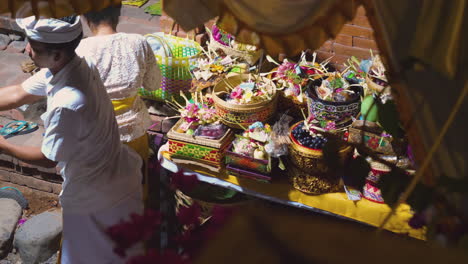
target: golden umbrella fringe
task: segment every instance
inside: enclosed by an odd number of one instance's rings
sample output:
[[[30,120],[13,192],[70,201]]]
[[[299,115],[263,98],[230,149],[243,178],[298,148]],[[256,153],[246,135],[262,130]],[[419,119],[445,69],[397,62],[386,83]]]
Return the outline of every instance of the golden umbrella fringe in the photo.
[[[9,9],[11,13],[13,18],[15,18],[15,14],[16,12],[14,0],[8,0],[8,9]]]
[[[44,17],[53,17],[55,18],[77,14],[77,15],[92,11],[97,11],[110,6],[120,5],[122,0],[88,0],[84,1],[76,0],[60,1],[58,2],[54,0],[31,0],[27,1],[23,0],[0,0],[0,13],[11,13],[11,18],[16,18],[17,16],[22,17],[33,15],[37,17],[43,16]],[[17,14],[21,9],[24,13],[24,7],[26,7],[27,14]],[[26,6],[29,2],[30,7]],[[3,5],[5,1],[7,5]]]
[[[56,6],[55,0],[48,0],[49,8],[50,11],[53,17],[57,17]]]

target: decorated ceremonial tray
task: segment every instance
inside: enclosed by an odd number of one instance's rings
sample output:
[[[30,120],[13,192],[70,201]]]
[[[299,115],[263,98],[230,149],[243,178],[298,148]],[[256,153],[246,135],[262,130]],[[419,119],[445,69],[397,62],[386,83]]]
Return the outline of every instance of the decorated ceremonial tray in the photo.
[[[271,168],[269,168],[269,163],[267,159],[258,159],[244,155],[234,152],[231,144],[226,151],[226,164],[246,170],[254,171],[258,173],[267,174],[271,173]]]
[[[260,122],[255,122],[247,128],[241,133],[235,135],[235,138],[230,146],[226,151],[226,162],[228,171],[236,175],[243,176],[263,181],[267,181],[271,180],[271,175],[275,168],[285,169],[285,166],[279,166],[279,162],[280,156],[287,154],[287,144],[281,136],[282,126],[289,122],[283,122],[286,118],[282,118],[272,127],[268,124]],[[285,130],[287,133],[287,125]]]
[[[185,158],[193,159],[212,166],[219,167],[224,163],[224,152],[231,142],[233,137],[233,133],[231,129],[228,128],[223,136],[217,140],[209,139],[203,137],[177,132],[178,127],[183,123],[181,118],[167,134],[169,143],[169,152]]]

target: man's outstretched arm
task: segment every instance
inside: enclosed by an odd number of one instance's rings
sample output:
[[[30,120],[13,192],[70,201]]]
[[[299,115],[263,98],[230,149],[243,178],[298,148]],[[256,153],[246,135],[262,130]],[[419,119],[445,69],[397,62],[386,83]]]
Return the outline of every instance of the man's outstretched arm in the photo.
[[[9,109],[14,109],[25,104],[30,104],[35,102],[44,97],[31,94],[25,91],[21,85],[13,85],[1,88],[0,89],[0,111],[11,110]]]
[[[40,147],[24,146],[19,146],[11,143],[7,141],[4,137],[0,136],[0,151],[4,153],[15,157],[27,163],[43,167],[50,168],[57,166],[57,162],[51,160],[46,157],[42,152]]]

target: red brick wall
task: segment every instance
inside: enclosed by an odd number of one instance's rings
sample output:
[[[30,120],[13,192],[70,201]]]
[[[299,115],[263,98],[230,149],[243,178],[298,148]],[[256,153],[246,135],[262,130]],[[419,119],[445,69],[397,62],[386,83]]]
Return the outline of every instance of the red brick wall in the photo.
[[[174,20],[168,16],[163,13],[163,14],[160,18],[159,23],[160,21],[160,30],[168,34],[172,26]],[[198,27],[195,31],[195,40],[200,43],[202,44],[207,40],[207,36],[205,35],[205,31],[204,27]],[[188,34],[177,24],[175,24],[172,30],[172,35],[185,38]],[[192,37],[194,32],[190,32],[190,37]]]
[[[335,39],[331,39],[327,41],[317,50],[318,57],[321,61],[333,55],[331,62],[337,69],[344,69],[343,63],[352,56],[362,59],[366,59],[370,57],[370,49],[372,49],[374,54],[378,53],[377,43],[374,40],[373,30],[365,14],[365,10],[362,6],[358,8],[356,16],[353,20],[343,26],[342,30],[338,34]]]
[[[366,16],[364,7],[360,6],[357,11],[356,17],[351,21],[343,26],[342,30],[338,34],[335,39],[331,39],[325,42],[317,51],[319,60],[323,60],[329,57],[333,56],[330,63],[337,68],[342,70],[344,67],[343,63],[352,56],[362,59],[366,59],[370,57],[370,49],[372,49],[374,54],[378,54],[378,49],[375,41],[374,40],[373,30]],[[163,15],[160,19],[160,29],[167,32],[173,21],[170,17]],[[174,29],[173,34],[178,36],[185,37],[186,34],[177,24]],[[199,28],[197,37],[197,41],[200,41],[202,36],[202,32]]]

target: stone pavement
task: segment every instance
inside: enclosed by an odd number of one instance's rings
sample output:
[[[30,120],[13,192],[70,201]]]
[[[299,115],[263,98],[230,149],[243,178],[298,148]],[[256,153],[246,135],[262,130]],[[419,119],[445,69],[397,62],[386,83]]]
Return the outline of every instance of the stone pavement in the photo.
[[[160,31],[160,16],[153,16],[144,12],[144,9],[148,6],[160,1],[161,0],[150,0],[140,8],[133,7],[124,5],[122,8],[120,20],[117,30],[120,32],[143,34],[158,32]]]
[[[59,210],[51,212],[46,212],[36,215],[29,219],[22,225],[17,230],[15,235],[13,245],[18,250],[22,260],[25,263],[41,263],[47,260],[59,250],[62,231],[62,212]]]
[[[131,6],[122,5],[121,15],[117,29],[118,32],[132,33],[146,35],[144,34],[152,33],[160,31],[160,16],[153,16],[144,12],[144,10],[146,7],[159,1],[160,0],[149,0],[146,4],[139,8]],[[86,23],[83,23],[84,36],[87,37],[92,35]]]
[[[4,51],[0,51],[0,87],[11,85],[18,84],[27,79],[31,75],[22,72],[21,67],[22,62],[29,59],[29,55],[22,53],[16,53],[18,52],[13,53],[7,50],[2,50]]]
[[[8,255],[11,249],[12,243],[13,238],[17,223],[21,216],[22,212],[21,206],[13,199],[5,198],[0,198],[0,208],[2,208],[0,211],[0,259],[1,259]]]

